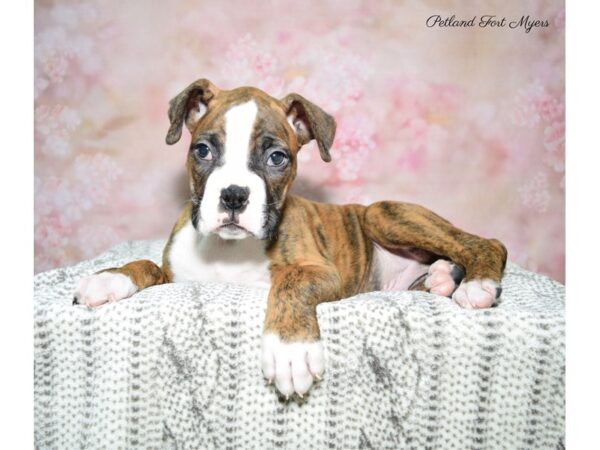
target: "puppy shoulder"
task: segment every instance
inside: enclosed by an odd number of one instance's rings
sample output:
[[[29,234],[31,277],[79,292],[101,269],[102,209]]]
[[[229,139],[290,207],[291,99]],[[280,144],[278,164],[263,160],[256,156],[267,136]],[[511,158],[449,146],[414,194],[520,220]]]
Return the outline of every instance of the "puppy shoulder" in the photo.
[[[304,198],[292,195],[290,195],[286,198],[278,228],[279,234],[283,231],[288,233],[294,230],[298,230],[302,229],[302,224],[307,222],[313,202]]]

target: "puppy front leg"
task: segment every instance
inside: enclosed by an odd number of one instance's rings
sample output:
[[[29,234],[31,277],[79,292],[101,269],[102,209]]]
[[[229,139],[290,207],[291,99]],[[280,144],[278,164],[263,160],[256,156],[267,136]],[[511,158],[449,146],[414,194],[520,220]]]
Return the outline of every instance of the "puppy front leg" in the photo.
[[[292,264],[271,268],[272,285],[268,299],[262,346],[262,369],[264,375],[270,382],[274,381],[278,390],[287,398],[295,392],[301,397],[309,390],[315,378],[320,379],[324,370],[324,357],[316,311],[317,305],[322,302],[341,299],[341,280],[336,268],[325,265],[308,265]]]
[[[149,260],[139,260],[127,264],[118,268],[110,268],[82,278],[79,282],[74,294],[73,304],[82,304],[92,307],[96,307],[108,302],[118,301],[131,296],[135,293],[141,290],[151,286],[168,282],[168,276],[162,269],[153,262]]]

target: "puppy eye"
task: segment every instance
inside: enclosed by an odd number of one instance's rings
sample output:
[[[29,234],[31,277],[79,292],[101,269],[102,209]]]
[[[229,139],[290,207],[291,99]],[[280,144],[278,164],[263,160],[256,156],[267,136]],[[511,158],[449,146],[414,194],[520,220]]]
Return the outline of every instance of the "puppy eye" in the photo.
[[[213,159],[213,156],[207,144],[201,143],[197,145],[196,145],[193,150],[195,154],[198,158],[202,160],[209,161]]]
[[[279,151],[272,152],[267,161],[267,165],[269,166],[280,167],[284,165],[287,161],[288,158],[287,158],[286,154],[280,151]]]

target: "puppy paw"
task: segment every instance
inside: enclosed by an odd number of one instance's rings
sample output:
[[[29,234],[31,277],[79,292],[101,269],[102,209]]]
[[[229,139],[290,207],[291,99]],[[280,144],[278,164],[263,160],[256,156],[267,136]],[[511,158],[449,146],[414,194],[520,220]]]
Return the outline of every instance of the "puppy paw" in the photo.
[[[89,307],[96,307],[108,302],[114,302],[131,296],[137,291],[137,287],[131,280],[129,276],[120,273],[110,272],[104,272],[92,275],[82,278],[79,282],[74,294],[73,304],[87,305]]]
[[[449,261],[440,259],[433,263],[428,270],[428,275],[424,282],[425,287],[427,287],[431,293],[438,295],[449,297],[455,290],[464,277],[464,272],[459,266]]]
[[[264,335],[262,339],[262,367],[263,375],[270,383],[274,381],[277,388],[287,399],[295,393],[301,398],[312,386],[314,379],[320,380],[324,371],[324,355],[321,341],[311,342],[282,342],[277,335],[270,333]]]
[[[467,282],[463,281],[454,293],[452,297],[455,302],[464,308],[469,309],[487,308],[492,306],[497,298],[500,296],[502,289],[498,283],[490,279],[476,279]]]

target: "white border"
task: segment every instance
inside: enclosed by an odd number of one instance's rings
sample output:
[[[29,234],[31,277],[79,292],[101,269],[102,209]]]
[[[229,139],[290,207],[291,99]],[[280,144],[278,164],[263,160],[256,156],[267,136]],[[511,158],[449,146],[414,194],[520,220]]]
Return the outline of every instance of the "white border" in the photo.
[[[24,448],[33,447],[33,318],[32,297],[33,255],[33,2],[4,2],[0,8],[0,37],[2,60],[2,106],[0,110],[0,122],[2,126],[2,146],[0,168],[2,215],[1,219],[2,253],[0,257],[0,272],[2,276],[2,310],[0,314],[0,340],[2,347],[2,367],[0,371],[1,401],[0,418],[2,426],[0,437],[0,448]]]
[[[598,27],[600,9],[597,2],[584,2],[568,1],[567,6],[567,49],[567,79],[566,171],[567,177],[566,200],[567,220],[566,224],[567,266],[566,279],[567,295],[567,418],[566,447],[570,449],[586,449],[599,448],[600,438],[597,406],[600,381],[599,361],[600,297],[598,290],[600,282],[598,258],[600,222],[599,146],[600,120],[598,45],[600,38]]]

